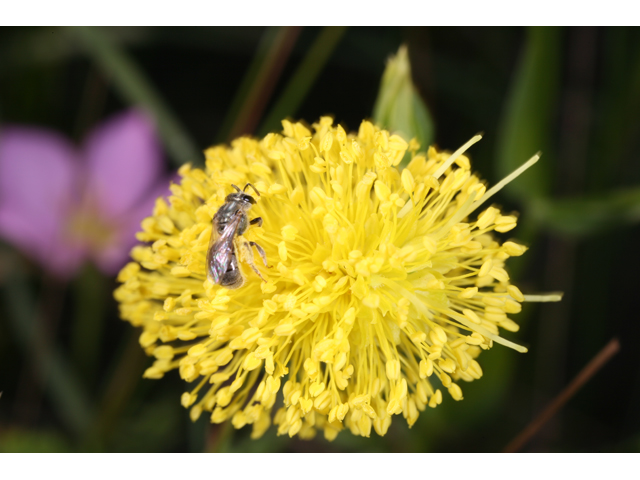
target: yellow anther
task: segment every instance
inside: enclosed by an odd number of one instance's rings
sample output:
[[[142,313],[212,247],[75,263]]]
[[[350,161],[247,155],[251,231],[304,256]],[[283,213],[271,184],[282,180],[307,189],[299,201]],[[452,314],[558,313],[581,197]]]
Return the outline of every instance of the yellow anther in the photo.
[[[480,214],[476,223],[476,226],[480,229],[484,229],[488,227],[494,223],[499,214],[499,209],[492,207],[490,207]]]
[[[526,252],[527,248],[527,247],[520,245],[510,241],[506,241],[502,246],[508,254],[510,256],[519,256]]]
[[[331,398],[330,391],[326,390],[318,396],[314,401],[314,405],[316,409],[320,412],[322,412],[329,406],[331,402]]]
[[[449,373],[454,373],[456,369],[456,365],[455,364],[451,358],[449,358],[442,360],[442,359],[438,362],[441,369],[446,372]]]
[[[366,415],[373,420],[377,418],[376,412],[375,411],[371,405],[367,403],[366,403],[362,405],[362,409],[365,414]]]
[[[391,380],[397,380],[400,376],[401,368],[400,363],[397,359],[393,359],[386,362],[386,373],[387,377]]]
[[[418,344],[422,343],[426,341],[427,335],[425,332],[421,331],[416,331],[410,337],[413,343]]]
[[[450,394],[454,400],[458,401],[463,399],[461,388],[457,385],[457,384],[453,383],[448,387],[448,390]]]
[[[283,185],[276,183],[269,185],[267,193],[268,192],[269,195],[275,195],[284,193],[288,190]]]
[[[447,342],[447,337],[446,333],[443,328],[437,325],[432,325],[431,330],[435,335],[437,338],[437,343],[439,344],[443,344]]]
[[[274,333],[279,336],[288,336],[292,334],[296,331],[294,326],[290,323],[284,323],[279,325],[275,328]]]
[[[491,259],[487,259],[482,265],[478,273],[478,276],[481,277],[489,275],[489,273],[493,267],[493,263]]]
[[[307,304],[303,304],[302,309],[304,313],[309,314],[314,314],[319,312],[320,308],[316,305],[312,303],[305,303]]]
[[[495,266],[490,270],[489,275],[490,275],[497,280],[501,282],[506,282],[510,279],[509,278],[508,274],[504,268]]]
[[[332,132],[327,132],[323,138],[320,145],[321,151],[322,151],[326,152],[330,150],[333,144],[333,136]]]
[[[458,295],[459,298],[469,299],[476,295],[478,292],[478,287],[470,287],[463,289]]]
[[[314,383],[310,385],[309,389],[309,393],[310,393],[312,397],[317,397],[325,390],[326,386],[324,383]]]
[[[243,364],[243,368],[248,371],[254,370],[260,366],[262,362],[260,359],[256,358],[255,354],[252,352],[245,357],[245,360]]]
[[[338,421],[342,422],[344,419],[349,410],[349,403],[344,403],[339,405],[336,413],[336,417]]]
[[[244,382],[244,377],[237,377],[232,383],[229,387],[230,391],[230,392],[234,393],[239,390],[242,386]]]
[[[495,230],[502,233],[512,230],[516,225],[517,220],[515,216],[501,216],[496,219],[495,224]]]
[[[225,365],[230,362],[233,357],[233,352],[230,348],[226,347],[214,353],[214,360],[217,365],[221,366]]]
[[[404,169],[401,175],[401,179],[403,187],[406,192],[411,195],[415,188],[415,182],[414,178],[409,169]]]
[[[255,162],[251,164],[250,169],[252,173],[258,176],[265,177],[270,177],[271,173],[272,173],[270,168],[266,165],[263,163]]]
[[[374,186],[376,195],[380,201],[386,201],[389,199],[391,192],[388,186],[383,182],[379,180],[376,180]]]
[[[187,408],[193,404],[197,398],[197,395],[191,394],[188,392],[184,392],[182,395],[181,399],[181,403],[184,408]]]
[[[469,336],[465,337],[466,344],[467,343],[471,345],[480,345],[484,343],[484,339],[481,335],[476,332],[475,332]]]
[[[419,368],[419,372],[420,378],[424,379],[432,375],[433,371],[433,362],[429,359],[424,359],[420,361]]]
[[[159,334],[148,331],[144,331],[140,336],[139,341],[140,345],[145,348],[151,346],[158,339],[158,335]]]
[[[509,285],[507,288],[507,291],[512,298],[519,302],[523,302],[524,300],[524,296],[517,286],[513,285]]]
[[[484,295],[483,297],[482,295],[482,302],[486,305],[491,306],[502,307],[506,304],[504,298],[500,297],[493,297],[488,295]]]
[[[275,378],[272,376],[268,376],[267,379],[266,384],[266,388],[272,393],[276,393],[278,392],[280,388],[281,382],[280,378]]]
[[[350,404],[355,408],[360,408],[366,403],[370,401],[370,395],[368,394],[360,394],[362,395],[357,395],[353,397],[350,401]]]
[[[337,371],[342,369],[345,365],[347,360],[347,356],[345,352],[342,352],[338,354],[334,360],[334,366],[333,364],[334,371]]]
[[[204,354],[207,350],[206,346],[202,344],[196,344],[188,350],[188,355],[191,357],[198,357]]]
[[[363,305],[364,305],[371,308],[378,308],[378,307],[380,303],[380,298],[378,294],[374,293],[370,293],[369,295],[362,300]]]
[[[520,330],[520,326],[517,324],[512,320],[508,318],[505,318],[499,322],[500,327],[512,332],[516,332]]]
[[[346,325],[351,325],[354,323],[355,319],[355,308],[351,307],[344,313],[343,320]]]
[[[174,356],[174,351],[172,347],[167,345],[161,345],[163,346],[156,347],[153,352],[154,357],[158,359],[169,360],[171,360]]]
[[[423,237],[423,244],[425,248],[430,254],[434,254],[437,250],[437,241],[434,237],[427,235]]]
[[[309,146],[310,140],[311,142],[312,137],[308,136],[307,136],[300,139],[298,144],[298,148],[302,151],[306,150]]]
[[[246,345],[250,345],[257,341],[262,335],[259,329],[255,327],[245,329],[240,337],[245,344]]]
[[[510,313],[512,314],[519,313],[522,309],[522,308],[521,304],[516,301],[510,299],[506,299],[504,307],[506,313]]]
[[[176,302],[174,297],[167,297],[164,302],[163,307],[163,309],[167,312],[171,312],[175,308]]]
[[[287,225],[283,227],[282,226],[281,232],[282,236],[285,241],[294,241],[298,232],[297,228],[291,225]]]
[[[286,261],[288,257],[287,253],[287,248],[284,240],[278,243],[278,253],[280,260],[284,262]]]

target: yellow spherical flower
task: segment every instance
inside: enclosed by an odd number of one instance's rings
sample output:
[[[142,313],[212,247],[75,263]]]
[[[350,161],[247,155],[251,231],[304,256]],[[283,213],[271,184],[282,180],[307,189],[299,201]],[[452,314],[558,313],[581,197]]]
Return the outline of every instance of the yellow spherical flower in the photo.
[[[458,401],[464,396],[459,381],[471,381],[483,375],[476,357],[497,342],[521,351],[527,350],[500,337],[500,329],[516,332],[519,326],[508,316],[519,312],[525,297],[510,281],[503,264],[509,257],[521,255],[527,248],[510,241],[500,243],[492,232],[508,232],[516,226],[516,217],[489,206],[474,219],[467,217],[510,180],[537,160],[537,156],[489,191],[473,172],[463,152],[481,137],[477,136],[452,155],[434,150],[416,155],[417,146],[364,121],[357,134],[350,134],[326,116],[313,126],[313,135],[303,124],[283,121],[284,134],[270,134],[261,140],[245,138],[206,150],[206,170],[182,166],[180,185],[172,185],[169,203],[158,199],[152,216],[144,220],[138,239],[151,245],[133,248],[131,262],[121,271],[116,295],[123,318],[144,329],[139,341],[147,353],[157,358],[143,376],[156,379],[175,368],[192,387],[181,399],[194,421],[206,410],[215,424],[229,420],[237,429],[251,423],[254,439],[262,435],[273,421],[279,433],[311,438],[319,428],[329,440],[346,426],[355,435],[386,434],[393,416],[402,414],[411,427],[425,407],[435,407],[443,401],[443,391]],[[264,281],[249,266],[248,249],[236,248],[245,283],[239,289],[226,289],[207,280],[206,263],[214,216],[234,186],[251,182],[260,194],[248,218],[263,217],[263,226],[250,226],[238,241],[254,241],[265,249],[268,267],[255,263]],[[404,170],[396,169],[408,150],[413,159]],[[279,391],[284,397],[284,406],[275,406]]]

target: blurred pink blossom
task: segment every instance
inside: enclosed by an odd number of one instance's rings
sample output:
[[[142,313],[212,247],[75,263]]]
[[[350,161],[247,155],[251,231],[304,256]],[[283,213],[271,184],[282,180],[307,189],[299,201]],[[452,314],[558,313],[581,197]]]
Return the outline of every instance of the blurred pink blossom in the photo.
[[[67,278],[73,275],[85,260],[91,260],[106,274],[115,274],[126,261],[142,219],[151,214],[156,197],[168,194],[169,178],[164,172],[161,148],[150,118],[141,112],[132,110],[117,115],[98,125],[88,136],[80,150],[58,133],[45,129],[17,126],[4,126],[0,131],[0,236],[20,249],[56,276]]]

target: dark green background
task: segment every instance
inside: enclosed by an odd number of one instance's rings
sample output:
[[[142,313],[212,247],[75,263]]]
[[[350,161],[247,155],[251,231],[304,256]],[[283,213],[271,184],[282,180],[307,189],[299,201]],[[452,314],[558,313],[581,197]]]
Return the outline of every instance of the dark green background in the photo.
[[[486,375],[479,381],[463,386],[465,401],[455,402],[447,396],[440,408],[425,411],[411,431],[398,416],[386,437],[357,438],[345,431],[331,444],[319,437],[309,442],[275,436],[273,427],[260,442],[249,441],[247,432],[207,426],[206,414],[193,426],[178,401],[184,387],[176,371],[159,381],[140,379],[149,362],[137,344],[137,331],[118,319],[112,292],[116,282],[88,266],[67,285],[50,278],[6,243],[0,243],[0,451],[501,451],[613,336],[621,340],[621,352],[588,382],[523,450],[528,451],[639,451],[640,443],[640,358],[636,344],[640,334],[638,301],[640,261],[640,29],[634,28],[350,28],[345,31],[302,28],[260,118],[268,118],[274,106],[311,123],[326,113],[353,131],[372,113],[386,59],[403,43],[408,43],[414,80],[434,120],[436,145],[453,150],[481,130],[485,138],[470,151],[474,169],[493,184],[540,149],[544,153],[541,161],[496,198],[506,210],[520,210],[520,225],[512,234],[531,247],[526,255],[507,264],[524,293],[565,291],[562,303],[529,306],[515,318],[524,328],[508,337],[530,347],[526,355],[497,346],[479,358]],[[233,116],[232,101],[260,47],[266,50],[277,29],[247,28],[117,28],[113,29],[7,28],[0,29],[0,122],[46,126],[78,141],[104,117],[139,102],[160,113],[168,142],[167,171],[186,159],[197,160],[197,152],[225,137],[223,122]],[[287,89],[290,78],[303,78],[309,86],[308,92]],[[276,123],[260,124],[260,131],[280,128]],[[298,69],[313,64],[319,72]]]

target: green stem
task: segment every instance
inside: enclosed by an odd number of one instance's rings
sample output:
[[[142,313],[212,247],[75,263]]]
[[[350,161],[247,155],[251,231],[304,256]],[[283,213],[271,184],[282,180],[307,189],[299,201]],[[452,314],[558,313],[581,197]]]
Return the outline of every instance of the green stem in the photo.
[[[107,283],[105,278],[91,265],[87,265],[77,279],[74,286],[75,294],[75,301],[74,324],[72,332],[72,346],[73,356],[85,383],[90,384],[95,377],[99,355],[105,317]]]
[[[226,421],[220,425],[211,425],[207,430],[208,436],[205,448],[205,451],[211,453],[222,453],[230,451],[230,444],[234,429],[230,421]]]

